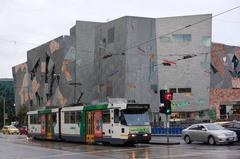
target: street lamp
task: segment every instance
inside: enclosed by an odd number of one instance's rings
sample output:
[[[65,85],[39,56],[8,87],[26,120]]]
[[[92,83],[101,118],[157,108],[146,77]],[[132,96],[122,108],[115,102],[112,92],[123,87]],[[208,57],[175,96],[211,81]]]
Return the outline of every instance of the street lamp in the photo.
[[[5,126],[5,120],[6,118],[5,111],[6,107],[5,109],[6,105],[6,91],[5,89],[2,96],[1,96],[3,99],[3,126]]]
[[[5,95],[4,93],[3,100],[3,126],[5,126],[5,115],[6,117],[5,112]]]

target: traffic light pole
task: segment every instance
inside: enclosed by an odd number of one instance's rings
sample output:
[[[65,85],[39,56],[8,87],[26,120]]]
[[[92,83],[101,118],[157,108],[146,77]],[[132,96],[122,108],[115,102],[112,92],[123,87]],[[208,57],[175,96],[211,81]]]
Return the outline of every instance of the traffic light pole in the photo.
[[[169,125],[168,114],[166,114],[166,120],[167,134],[167,143],[169,143]]]

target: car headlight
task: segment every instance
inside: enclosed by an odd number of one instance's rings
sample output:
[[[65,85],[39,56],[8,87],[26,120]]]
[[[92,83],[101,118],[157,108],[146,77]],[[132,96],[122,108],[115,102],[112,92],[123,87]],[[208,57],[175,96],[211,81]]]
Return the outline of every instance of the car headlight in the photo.
[[[222,138],[223,138],[227,136],[223,133],[219,134],[218,133],[217,137]]]
[[[236,132],[235,132],[233,132],[233,136],[235,136],[236,138],[237,134]]]

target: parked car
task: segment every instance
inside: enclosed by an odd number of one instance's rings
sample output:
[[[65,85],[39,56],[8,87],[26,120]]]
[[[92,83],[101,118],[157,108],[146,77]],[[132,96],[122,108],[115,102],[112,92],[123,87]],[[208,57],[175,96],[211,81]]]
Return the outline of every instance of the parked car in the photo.
[[[182,137],[184,141],[188,144],[190,144],[194,141],[205,142],[203,143],[208,143],[211,145],[213,145],[217,143],[233,143],[237,141],[237,135],[234,131],[228,130],[223,127],[220,125],[212,123],[204,123],[202,124],[194,124],[187,128],[182,131]]]
[[[18,129],[14,126],[12,125],[8,125],[10,126],[4,126],[1,131],[2,131],[3,134],[19,134],[19,129]]]
[[[23,127],[19,127],[20,136],[21,135],[27,135],[28,131],[27,133],[27,126],[21,126]]]
[[[232,131],[235,131],[237,135],[238,139],[239,142],[240,140],[240,121],[229,121],[225,122],[217,122],[217,124],[219,124],[225,128]]]

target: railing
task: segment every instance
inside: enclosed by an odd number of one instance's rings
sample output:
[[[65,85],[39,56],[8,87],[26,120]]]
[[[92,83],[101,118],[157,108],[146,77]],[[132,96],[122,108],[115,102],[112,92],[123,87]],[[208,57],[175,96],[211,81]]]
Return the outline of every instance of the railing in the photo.
[[[151,130],[151,134],[154,135],[159,135],[166,136],[167,134],[167,133],[171,136],[181,136],[181,135],[183,128],[177,127],[166,128],[158,127],[152,127]]]

